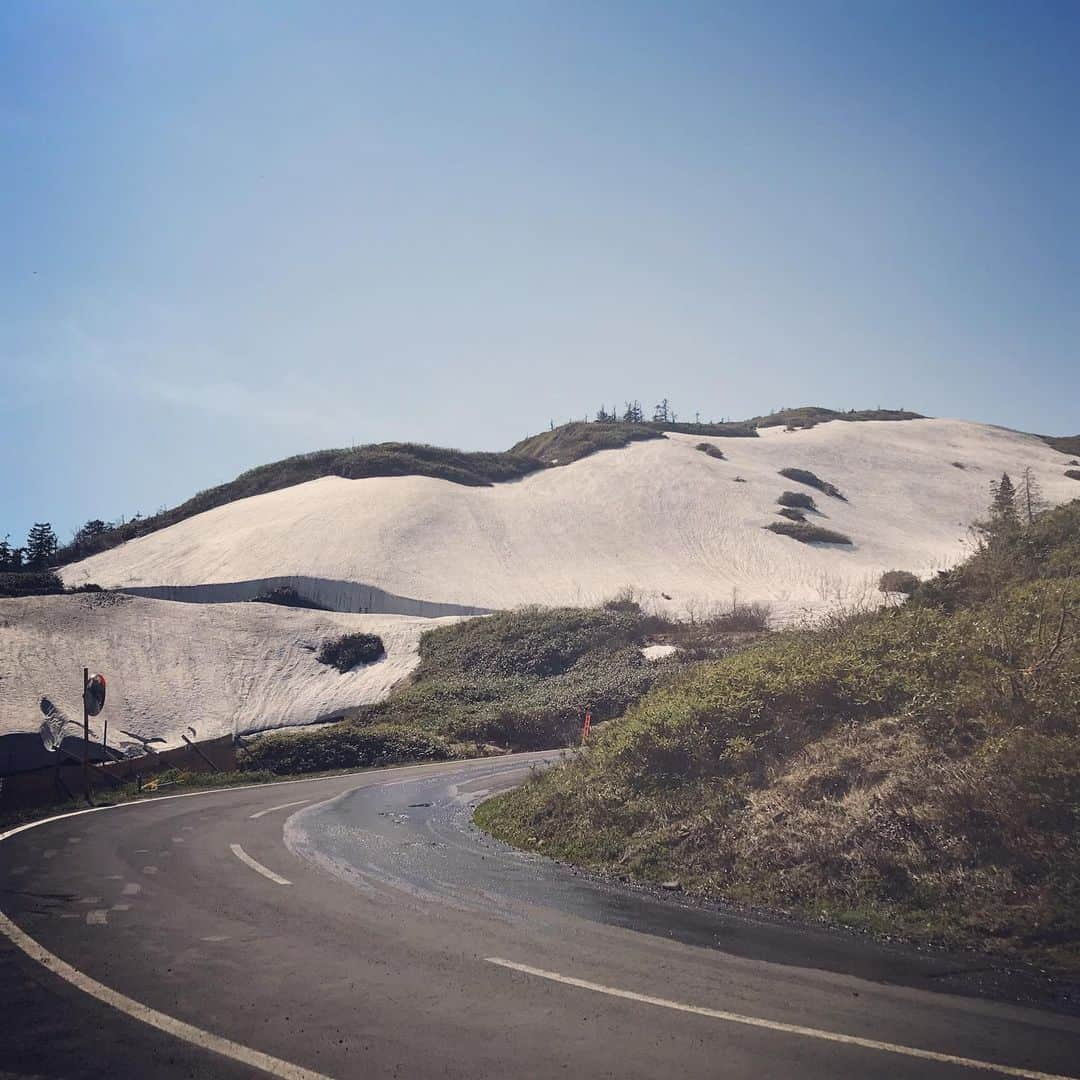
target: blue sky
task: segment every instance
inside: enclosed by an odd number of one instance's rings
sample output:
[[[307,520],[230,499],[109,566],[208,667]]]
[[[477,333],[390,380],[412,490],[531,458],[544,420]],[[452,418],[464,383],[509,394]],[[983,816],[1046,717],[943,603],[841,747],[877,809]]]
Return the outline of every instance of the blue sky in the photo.
[[[1057,434],[1080,432],[1080,119],[1080,4],[1023,2],[573,3],[118,3],[11,0],[0,6],[0,451],[0,531],[20,542],[33,520],[50,519],[64,540],[86,518],[150,513],[256,464],[315,448],[398,438],[488,450],[612,402],[669,398],[683,415],[740,417],[794,404],[902,407]]]

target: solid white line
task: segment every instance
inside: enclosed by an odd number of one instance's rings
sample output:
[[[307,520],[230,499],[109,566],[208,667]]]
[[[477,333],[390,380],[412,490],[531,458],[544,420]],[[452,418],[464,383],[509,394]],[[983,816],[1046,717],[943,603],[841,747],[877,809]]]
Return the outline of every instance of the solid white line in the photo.
[[[284,809],[305,804],[311,800],[306,799],[283,804],[262,810],[252,814],[249,817],[250,820],[256,820],[268,814]]]
[[[270,880],[279,885],[291,885],[290,881],[270,870],[248,855],[239,844],[233,843],[230,848],[235,856],[243,863]]]
[[[50,971],[81,991],[139,1021],[202,1049],[207,1050],[285,1080],[331,1080],[327,1076],[290,1063],[203,1030],[150,1008],[98,982],[74,968],[44,948],[20,929],[4,914],[0,912],[0,931],[26,954]]]
[[[962,1057],[855,1036],[676,1002],[671,1000],[619,989],[495,957],[488,957],[485,961],[499,966],[551,981],[623,999],[743,1025],[907,1056],[919,1059],[954,1065],[1032,1080],[1076,1080],[1076,1078],[1020,1068]]]

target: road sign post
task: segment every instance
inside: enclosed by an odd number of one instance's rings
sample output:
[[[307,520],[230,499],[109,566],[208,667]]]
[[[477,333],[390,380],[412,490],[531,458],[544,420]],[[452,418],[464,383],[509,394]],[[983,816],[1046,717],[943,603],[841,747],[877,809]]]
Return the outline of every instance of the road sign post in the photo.
[[[88,668],[84,667],[83,672],[83,693],[84,735],[82,774],[85,796],[87,801],[91,802],[89,779],[89,708],[88,701],[89,673]]]

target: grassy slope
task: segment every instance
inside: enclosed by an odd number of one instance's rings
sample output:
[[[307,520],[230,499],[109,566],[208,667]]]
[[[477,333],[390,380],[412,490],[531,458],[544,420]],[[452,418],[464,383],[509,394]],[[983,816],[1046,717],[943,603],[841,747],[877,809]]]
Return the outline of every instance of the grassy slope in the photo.
[[[269,735],[254,742],[246,759],[246,767],[292,773],[394,760],[482,753],[497,749],[534,749],[569,745],[575,741],[587,706],[597,723],[622,713],[662,678],[680,668],[681,659],[648,663],[638,649],[648,640],[664,639],[681,643],[687,656],[719,656],[745,638],[728,618],[697,626],[679,626],[645,615],[631,603],[596,609],[527,608],[437,628],[422,636],[420,648],[421,661],[412,679],[380,704],[360,708],[349,722],[303,732]]]
[[[851,924],[1033,957],[1064,969],[1080,967],[1080,500],[1054,511],[1024,533],[993,545],[961,568],[931,582],[903,607],[840,621],[819,631],[784,634],[716,663],[703,664],[653,692],[574,760],[479,808],[476,820],[500,837],[579,863],[655,882],[675,877],[692,893],[827,916]]]

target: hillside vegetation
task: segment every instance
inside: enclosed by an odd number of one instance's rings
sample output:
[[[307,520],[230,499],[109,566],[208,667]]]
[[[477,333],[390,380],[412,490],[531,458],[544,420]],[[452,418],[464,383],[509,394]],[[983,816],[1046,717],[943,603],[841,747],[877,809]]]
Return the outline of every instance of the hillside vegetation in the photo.
[[[686,892],[766,906],[863,927],[1027,957],[1075,972],[1080,967],[1080,503],[1076,500],[1021,528],[1014,513],[994,522],[969,562],[924,584],[905,603],[876,613],[839,618],[818,629],[776,635],[740,653],[690,669],[652,692],[571,761],[480,807],[476,821],[505,840],[583,865],[648,882],[678,881]]]
[[[526,608],[453,624],[427,632],[420,640],[420,663],[409,683],[396,688],[384,702],[359,708],[346,722],[299,733],[270,734],[253,743],[246,756],[246,767],[286,774],[406,759],[403,747],[413,746],[417,757],[466,756],[488,752],[550,748],[574,744],[580,731],[585,709],[590,709],[595,723],[620,715],[661,679],[678,670],[684,661],[677,656],[659,663],[647,661],[639,650],[648,641],[676,642],[688,658],[716,657],[759,635],[768,613],[744,605],[695,625],[673,623],[645,614],[632,599],[621,599],[600,608]],[[390,757],[380,756],[383,741]]]

